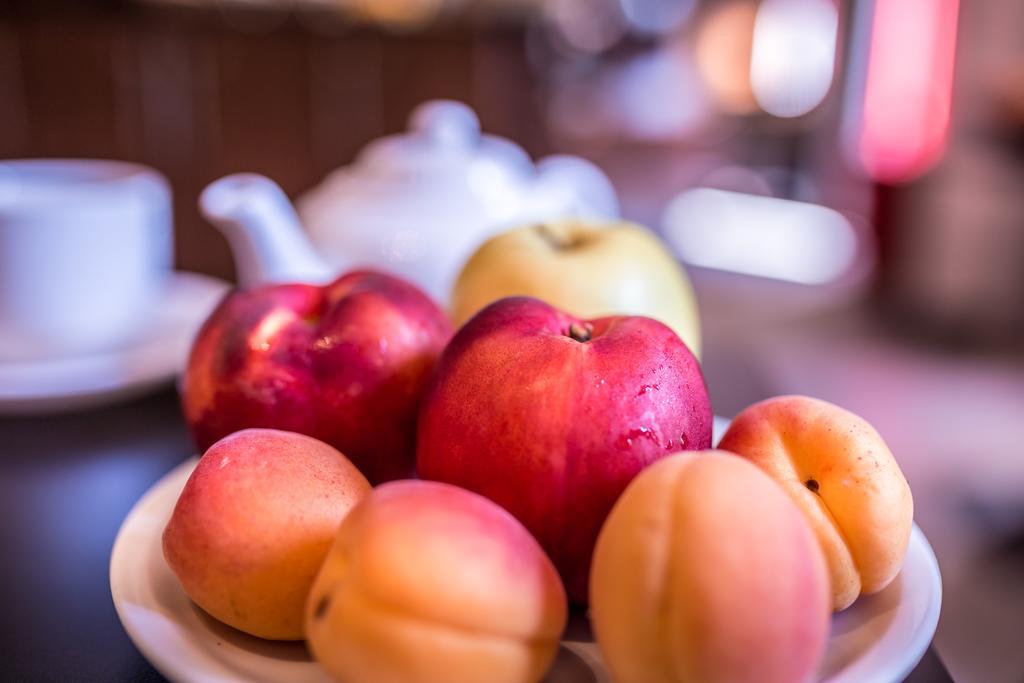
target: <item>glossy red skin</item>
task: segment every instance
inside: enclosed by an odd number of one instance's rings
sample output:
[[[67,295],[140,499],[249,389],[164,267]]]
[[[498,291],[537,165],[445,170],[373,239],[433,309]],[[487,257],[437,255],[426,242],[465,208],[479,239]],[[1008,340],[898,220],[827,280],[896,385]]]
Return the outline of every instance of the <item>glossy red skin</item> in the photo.
[[[660,322],[644,317],[612,317],[593,320],[592,340],[581,344],[566,334],[571,323],[582,322],[534,298],[507,298],[490,305],[463,326],[444,352],[420,411],[417,457],[420,476],[461,486],[491,498],[511,512],[535,535],[561,573],[572,602],[586,604],[590,561],[597,535],[614,502],[636,474],[652,461],[679,450],[702,450],[711,446],[712,409],[698,362],[674,332]]]
[[[444,313],[416,287],[391,275],[357,270],[323,287],[300,284],[273,285],[235,291],[227,296],[203,326],[192,349],[182,384],[183,409],[200,452],[231,432],[250,427],[265,427],[300,432],[327,442],[345,454],[373,484],[414,474],[416,419],[420,395],[452,330]]]

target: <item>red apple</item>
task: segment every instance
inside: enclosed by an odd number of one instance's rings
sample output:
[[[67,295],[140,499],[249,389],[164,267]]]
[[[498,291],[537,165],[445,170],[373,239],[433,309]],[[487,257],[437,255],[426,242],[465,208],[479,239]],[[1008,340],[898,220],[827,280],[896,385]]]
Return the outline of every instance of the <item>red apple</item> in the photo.
[[[710,448],[712,411],[698,362],[672,329],[650,318],[626,316],[581,320],[531,298],[507,298],[489,305],[464,325],[442,355],[435,377],[425,395],[420,412],[417,457],[420,476],[461,486],[486,496],[505,507],[532,532],[554,561],[574,602],[586,603],[590,561],[596,537],[611,507],[632,478],[649,463],[672,452]]]
[[[386,274],[365,271],[348,273],[325,287],[301,284],[270,285],[232,292],[206,321],[194,344],[182,384],[183,410],[201,452],[227,434],[249,427],[266,427],[299,432],[323,440],[344,453],[372,483],[409,476],[414,472],[416,415],[423,389],[452,330],[446,316],[428,297],[411,284]]]

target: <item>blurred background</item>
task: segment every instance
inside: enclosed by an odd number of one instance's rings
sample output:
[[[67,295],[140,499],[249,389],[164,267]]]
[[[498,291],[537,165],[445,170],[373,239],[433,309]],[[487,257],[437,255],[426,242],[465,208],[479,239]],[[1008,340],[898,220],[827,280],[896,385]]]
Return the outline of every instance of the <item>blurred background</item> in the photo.
[[[346,164],[372,139],[404,130],[411,109],[426,99],[451,97],[473,107],[485,131],[513,139],[534,157],[557,152],[579,155],[597,164],[615,184],[623,215],[658,232],[691,273],[699,296],[705,335],[704,367],[717,414],[730,415],[771,394],[806,393],[839,403],[872,421],[891,445],[915,491],[916,517],[937,551],[946,587],[936,649],[956,681],[1011,681],[1024,676],[1019,626],[1024,613],[1024,141],[1024,4],[1016,0],[495,0],[74,0],[8,0],[0,12],[0,158],[53,157],[113,158],[145,163],[166,174],[174,192],[176,267],[228,279],[235,277],[229,245],[199,215],[195,200],[206,183],[231,172],[266,173],[294,197]]]

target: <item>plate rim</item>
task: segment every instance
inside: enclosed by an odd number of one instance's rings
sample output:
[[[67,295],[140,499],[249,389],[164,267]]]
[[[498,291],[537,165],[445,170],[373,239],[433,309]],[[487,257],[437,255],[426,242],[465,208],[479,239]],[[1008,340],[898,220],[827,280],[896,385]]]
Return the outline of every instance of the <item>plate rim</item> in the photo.
[[[899,675],[897,680],[901,681],[908,677],[920,662],[934,638],[940,617],[943,598],[943,591],[940,566],[934,550],[923,531],[916,522],[912,522],[911,543],[913,543],[915,535],[921,547],[926,554],[928,572],[931,579],[929,586],[934,594],[933,599],[929,601],[927,609],[923,618],[923,626],[915,635],[908,650],[917,653],[913,658],[908,658],[906,663]]]

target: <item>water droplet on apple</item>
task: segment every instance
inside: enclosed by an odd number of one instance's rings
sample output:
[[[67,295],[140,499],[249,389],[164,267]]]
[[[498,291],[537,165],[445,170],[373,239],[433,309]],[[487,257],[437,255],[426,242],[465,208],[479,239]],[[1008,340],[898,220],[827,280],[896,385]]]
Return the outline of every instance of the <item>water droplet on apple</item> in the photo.
[[[634,441],[639,441],[639,439],[646,439],[651,441],[660,446],[660,439],[657,433],[648,427],[643,426],[632,429],[626,434],[621,435],[617,441],[617,445],[621,451],[632,447]]]

